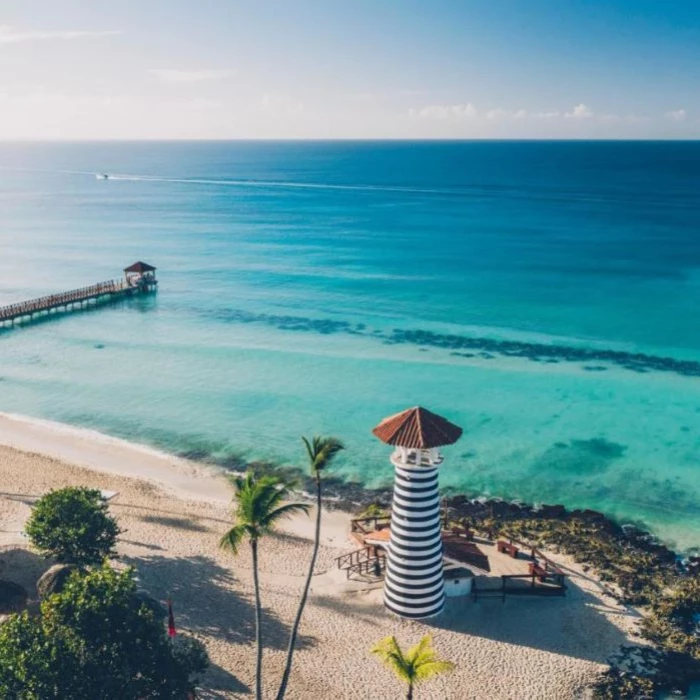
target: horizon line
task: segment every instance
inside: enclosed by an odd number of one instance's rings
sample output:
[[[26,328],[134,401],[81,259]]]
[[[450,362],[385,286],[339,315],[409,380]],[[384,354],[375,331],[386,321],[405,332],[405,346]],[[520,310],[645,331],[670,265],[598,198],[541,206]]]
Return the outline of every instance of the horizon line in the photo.
[[[401,143],[476,143],[480,142],[503,143],[538,143],[550,143],[554,142],[571,143],[585,143],[618,142],[626,143],[641,142],[664,142],[687,143],[700,142],[700,136],[683,138],[669,137],[631,137],[625,138],[609,137],[587,138],[560,138],[556,137],[532,138],[510,138],[506,137],[496,138],[485,137],[465,138],[453,138],[431,137],[422,138],[364,137],[232,137],[218,138],[156,138],[146,137],[124,138],[50,138],[0,139],[0,144],[83,143],[223,143],[246,142],[275,143],[330,143],[334,142],[359,143],[384,143],[388,142]]]

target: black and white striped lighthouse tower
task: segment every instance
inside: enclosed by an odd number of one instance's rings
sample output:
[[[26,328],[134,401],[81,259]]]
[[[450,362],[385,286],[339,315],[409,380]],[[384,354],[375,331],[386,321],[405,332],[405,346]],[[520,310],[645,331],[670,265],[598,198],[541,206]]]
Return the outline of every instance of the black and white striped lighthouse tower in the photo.
[[[396,447],[391,459],[395,472],[390,531],[384,592],[385,607],[399,616],[416,619],[431,617],[440,613],[444,605],[443,551],[438,490],[438,468],[443,460],[438,448],[456,442],[462,434],[462,429],[443,418],[421,407],[415,407],[385,419],[372,431],[383,442]]]

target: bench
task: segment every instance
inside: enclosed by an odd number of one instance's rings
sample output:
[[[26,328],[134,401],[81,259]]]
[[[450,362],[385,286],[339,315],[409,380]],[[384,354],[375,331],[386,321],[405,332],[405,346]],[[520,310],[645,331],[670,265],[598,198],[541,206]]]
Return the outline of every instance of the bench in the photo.
[[[498,552],[507,554],[513,558],[517,558],[519,551],[517,547],[507,542],[499,540],[497,543],[497,550]]]
[[[540,582],[544,582],[547,575],[547,570],[541,566],[538,562],[531,562],[528,566],[529,574],[537,577]]]

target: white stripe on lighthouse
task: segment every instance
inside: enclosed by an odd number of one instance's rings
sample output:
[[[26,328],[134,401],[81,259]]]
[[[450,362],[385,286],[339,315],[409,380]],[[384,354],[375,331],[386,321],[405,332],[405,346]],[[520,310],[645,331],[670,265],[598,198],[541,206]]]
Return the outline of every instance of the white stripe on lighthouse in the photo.
[[[439,614],[444,606],[443,550],[441,537],[437,470],[437,466],[415,466],[395,463],[395,478],[390,535],[384,591],[385,606],[391,611],[403,617],[424,618]]]

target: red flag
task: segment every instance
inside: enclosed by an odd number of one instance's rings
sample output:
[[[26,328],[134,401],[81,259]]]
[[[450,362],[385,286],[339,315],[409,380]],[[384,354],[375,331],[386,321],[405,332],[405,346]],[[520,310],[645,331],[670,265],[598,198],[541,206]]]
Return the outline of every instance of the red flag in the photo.
[[[176,631],[172,603],[170,599],[168,599],[168,636],[171,638],[175,637]]]

